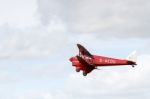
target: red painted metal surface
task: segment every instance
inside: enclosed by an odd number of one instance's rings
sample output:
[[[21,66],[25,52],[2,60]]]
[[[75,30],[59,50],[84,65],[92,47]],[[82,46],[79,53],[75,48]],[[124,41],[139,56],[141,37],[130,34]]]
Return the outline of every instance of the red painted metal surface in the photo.
[[[128,60],[119,59],[106,57],[102,56],[93,55],[88,52],[82,45],[78,44],[77,45],[79,49],[79,55],[75,56],[70,58],[71,63],[72,61],[72,66],[74,66],[75,67],[77,72],[79,72],[81,70],[83,71],[83,75],[85,76],[92,71],[92,70],[97,69],[98,66],[102,67],[103,66],[119,66],[132,65],[132,66],[136,65],[136,62],[135,62]]]

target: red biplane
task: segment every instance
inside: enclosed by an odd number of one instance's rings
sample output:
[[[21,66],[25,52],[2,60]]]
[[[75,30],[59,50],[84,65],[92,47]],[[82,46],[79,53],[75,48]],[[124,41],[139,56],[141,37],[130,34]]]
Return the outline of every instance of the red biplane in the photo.
[[[79,49],[79,54],[75,56],[70,58],[71,63],[72,61],[72,67],[73,65],[76,69],[76,72],[80,72],[81,69],[83,71],[83,75],[85,76],[93,70],[95,69],[99,69],[96,67],[101,66],[99,67],[104,66],[120,66],[131,65],[133,68],[136,64],[137,66],[136,61],[136,53],[135,51],[128,56],[127,59],[119,59],[106,57],[102,56],[92,55],[92,54],[88,52],[89,51],[82,46],[83,45],[77,44],[77,46]]]

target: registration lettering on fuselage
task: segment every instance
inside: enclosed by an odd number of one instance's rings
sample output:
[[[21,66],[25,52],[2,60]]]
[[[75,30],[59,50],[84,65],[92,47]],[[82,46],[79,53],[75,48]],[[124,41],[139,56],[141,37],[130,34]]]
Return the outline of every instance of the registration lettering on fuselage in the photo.
[[[116,61],[112,59],[99,59],[99,62],[112,63],[116,63]]]

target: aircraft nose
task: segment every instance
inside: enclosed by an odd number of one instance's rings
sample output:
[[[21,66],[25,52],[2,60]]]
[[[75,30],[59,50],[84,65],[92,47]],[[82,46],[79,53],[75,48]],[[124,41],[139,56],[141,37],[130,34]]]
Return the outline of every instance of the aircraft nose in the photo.
[[[72,56],[69,60],[72,62],[73,61],[73,57]]]

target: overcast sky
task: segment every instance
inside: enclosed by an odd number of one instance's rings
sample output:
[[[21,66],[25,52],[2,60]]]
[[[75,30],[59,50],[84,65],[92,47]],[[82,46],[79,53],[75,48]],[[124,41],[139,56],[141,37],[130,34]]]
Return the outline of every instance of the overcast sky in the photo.
[[[107,99],[149,99],[150,95],[150,67],[149,65],[150,55],[150,1],[148,0],[0,0],[0,99],[100,99],[98,98]],[[125,59],[131,51],[138,50],[138,64],[134,69],[130,66],[122,67],[100,67],[101,71],[94,71],[84,78],[81,72],[77,74],[68,59],[72,56],[74,56],[79,52],[75,44],[80,43],[86,47],[91,53],[101,55]]]

